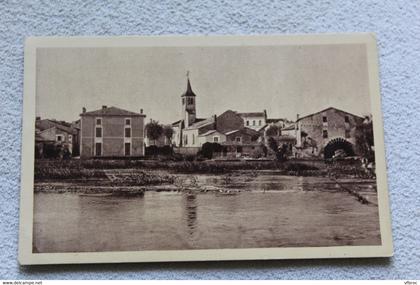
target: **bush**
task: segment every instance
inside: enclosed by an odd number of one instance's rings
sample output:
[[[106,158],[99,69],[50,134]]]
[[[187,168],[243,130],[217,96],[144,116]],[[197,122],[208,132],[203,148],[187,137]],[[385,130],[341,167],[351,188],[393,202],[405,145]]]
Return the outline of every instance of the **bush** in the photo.
[[[148,156],[153,156],[162,155],[169,156],[173,155],[173,151],[172,147],[167,145],[165,146],[160,147],[153,145],[152,145],[145,148],[145,155]]]
[[[208,159],[212,159],[214,153],[221,152],[224,150],[223,146],[217,143],[211,143],[207,142],[203,144],[201,149],[198,154],[199,155],[204,157]]]

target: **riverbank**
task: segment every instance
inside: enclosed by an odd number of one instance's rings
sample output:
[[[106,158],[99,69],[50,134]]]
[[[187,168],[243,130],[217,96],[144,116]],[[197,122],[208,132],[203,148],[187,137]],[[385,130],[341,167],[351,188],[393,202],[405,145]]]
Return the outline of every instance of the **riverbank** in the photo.
[[[190,194],[215,193],[219,195],[236,195],[242,192],[276,192],[285,190],[286,185],[295,185],[291,190],[304,191],[312,191],[313,187],[320,191],[335,192],[346,192],[352,195],[362,203],[377,203],[368,197],[376,197],[376,181],[372,179],[340,178],[306,176],[298,176],[282,175],[282,171],[272,170],[249,170],[235,171],[224,175],[214,174],[172,174],[168,171],[158,170],[150,170],[146,172],[140,169],[116,169],[112,170],[103,170],[105,176],[100,178],[51,180],[34,181],[34,192],[55,193],[98,194],[112,194],[116,196],[135,196],[147,192],[178,192]]]
[[[148,160],[73,160],[35,160],[34,177],[36,181],[49,180],[74,179],[110,178],[105,171],[119,169],[124,170],[131,169],[144,171],[142,175],[148,171],[155,170],[159,170],[174,174],[182,173],[187,174],[210,174],[223,175],[235,172],[248,170],[253,171],[269,170],[276,171],[282,175],[328,177],[326,176],[356,178],[368,178],[366,173],[357,162],[353,163],[342,163],[328,164],[321,160],[291,160],[283,162],[272,160],[254,160],[250,161],[246,160],[224,161],[217,160],[201,161],[170,161]],[[141,177],[137,183],[143,183],[142,180],[147,181],[141,185],[154,184],[154,181],[160,181],[163,177]],[[163,179],[171,179],[169,176]]]

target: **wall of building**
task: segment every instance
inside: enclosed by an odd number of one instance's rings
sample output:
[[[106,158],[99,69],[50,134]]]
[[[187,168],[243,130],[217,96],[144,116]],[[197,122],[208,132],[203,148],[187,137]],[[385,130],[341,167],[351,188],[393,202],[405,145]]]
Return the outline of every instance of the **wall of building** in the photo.
[[[244,126],[255,130],[259,130],[264,126],[266,125],[266,121],[264,116],[242,116],[244,122]]]
[[[81,121],[81,157],[90,157],[94,156],[95,146],[95,140],[96,118],[102,118],[102,147],[103,149],[102,156],[125,156],[125,151],[124,142],[131,142],[131,156],[144,156],[144,118],[140,116],[125,117],[121,116],[105,116],[101,117],[87,116],[82,116]],[[126,128],[125,121],[126,117],[131,119],[131,138],[124,138],[125,126]]]
[[[243,131],[239,131],[232,134],[227,135],[226,137],[226,141],[229,143],[236,144],[248,144],[255,143],[252,140],[253,135],[249,133]],[[241,138],[241,142],[239,143],[235,139],[239,137]]]
[[[241,129],[244,125],[244,122],[242,118],[236,112],[229,110],[222,114],[217,117],[216,124],[216,129],[220,132],[225,133],[229,131]]]
[[[303,130],[307,135],[306,140],[311,139],[317,144],[317,154],[322,153],[323,148],[333,139],[338,137],[343,138],[355,145],[355,137],[356,125],[362,121],[361,118],[351,114],[334,109],[329,109],[324,112],[305,117],[299,120],[297,124],[298,129],[296,133],[297,137],[297,146],[300,147],[304,145],[305,139],[302,135]],[[324,129],[328,132],[328,137],[324,139],[323,134]],[[327,122],[323,122],[323,117],[327,116]],[[348,117],[348,123],[344,121],[346,116]],[[348,136],[346,136],[346,130],[348,130]],[[354,148],[355,152],[356,148]]]
[[[198,129],[185,129],[183,132],[183,146],[186,147],[200,147],[199,138],[199,134]]]
[[[199,136],[199,140],[200,146],[207,142],[212,143],[214,142],[214,138],[215,136],[219,138],[218,141],[219,144],[225,142],[226,140],[226,136],[223,134],[219,132],[214,132],[214,133],[204,136]]]

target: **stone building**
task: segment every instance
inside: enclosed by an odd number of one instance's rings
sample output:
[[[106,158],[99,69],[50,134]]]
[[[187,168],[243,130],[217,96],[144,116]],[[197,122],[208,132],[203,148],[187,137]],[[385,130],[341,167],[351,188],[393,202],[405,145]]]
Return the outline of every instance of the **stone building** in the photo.
[[[312,156],[316,157],[321,156],[325,158],[331,158],[340,154],[351,156],[355,155],[356,149],[355,145],[356,125],[363,123],[363,118],[353,114],[331,107],[323,110],[297,119],[296,124],[296,148],[299,149],[298,156]]]
[[[42,119],[38,116],[35,121],[36,143],[37,150],[36,157],[44,157],[44,151],[46,145],[53,146],[56,152],[68,151],[70,155],[74,155],[78,153],[75,149],[79,147],[78,134],[78,128],[74,126],[70,123],[63,121],[59,121],[52,119]]]
[[[113,107],[102,106],[102,108],[98,110],[87,112],[85,107],[80,115],[80,154],[82,158],[101,157],[139,157],[144,156],[144,120],[145,116],[142,109],[137,113]]]

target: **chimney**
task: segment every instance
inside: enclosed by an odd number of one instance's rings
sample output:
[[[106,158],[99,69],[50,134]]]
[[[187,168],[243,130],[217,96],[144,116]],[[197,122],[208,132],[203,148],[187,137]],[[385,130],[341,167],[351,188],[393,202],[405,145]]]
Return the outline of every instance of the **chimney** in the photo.
[[[82,109],[82,113],[86,113],[86,108],[84,106]]]
[[[296,116],[296,123],[299,119],[300,115],[298,113]]]
[[[102,109],[107,109],[107,107],[108,106],[104,105],[103,104]]]
[[[140,112],[140,114],[143,114],[143,109],[141,107]]]
[[[217,129],[217,115],[213,115],[214,119],[214,129]]]
[[[265,120],[267,120],[267,112],[265,108],[263,111]]]
[[[38,116],[36,117],[36,121],[38,121],[42,119],[40,118],[42,117]]]

